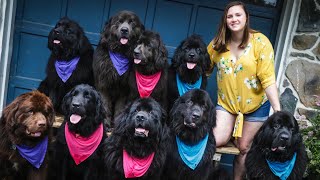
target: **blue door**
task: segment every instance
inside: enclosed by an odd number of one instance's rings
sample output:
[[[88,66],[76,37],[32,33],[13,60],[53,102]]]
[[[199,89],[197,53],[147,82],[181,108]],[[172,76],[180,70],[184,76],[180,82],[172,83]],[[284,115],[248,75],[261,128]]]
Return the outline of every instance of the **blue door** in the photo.
[[[171,58],[175,49],[184,38],[194,33],[200,34],[207,44],[211,41],[217,30],[225,6],[229,0],[93,0],[89,1],[85,0],[52,0],[48,1],[40,0],[18,0],[16,15],[14,41],[13,54],[10,69],[10,73],[7,98],[7,103],[9,103],[17,96],[23,93],[37,88],[42,79],[45,77],[45,69],[50,52],[47,48],[47,39],[49,32],[60,18],[64,16],[68,16],[72,19],[76,20],[84,29],[89,39],[94,46],[98,44],[100,33],[106,20],[111,16],[120,10],[128,9],[135,12],[144,23],[146,28],[159,32],[169,52],[169,58]],[[250,14],[251,27],[260,31],[270,38],[271,41],[274,45],[283,0],[265,0],[254,3],[250,0],[246,0]],[[216,88],[215,77],[213,74],[209,79],[208,90],[213,100],[216,101]]]

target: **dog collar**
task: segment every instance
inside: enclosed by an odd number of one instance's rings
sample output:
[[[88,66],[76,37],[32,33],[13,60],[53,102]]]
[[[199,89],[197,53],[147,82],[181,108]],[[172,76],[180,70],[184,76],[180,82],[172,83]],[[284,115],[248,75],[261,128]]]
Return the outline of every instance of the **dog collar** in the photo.
[[[57,60],[55,62],[55,68],[57,73],[60,78],[64,83],[69,79],[76,67],[79,61],[80,57],[76,57],[70,60],[71,61]]]
[[[115,68],[120,76],[122,75],[128,70],[129,66],[129,62],[128,57],[127,59],[124,55],[117,53],[115,53],[111,51],[109,51],[109,55],[114,67],[115,67]]]
[[[200,162],[204,154],[206,147],[208,139],[209,134],[208,133],[205,137],[196,144],[194,145],[187,145],[178,138],[178,136],[176,136],[176,141],[178,149],[178,152],[181,158],[186,165],[193,170],[195,169]]]
[[[155,154],[154,152],[149,155],[146,157],[142,158],[138,158],[131,156],[123,149],[123,166],[125,177],[126,178],[134,178],[143,176],[146,173],[150,166],[153,160]]]
[[[290,175],[292,171],[295,164],[296,158],[296,154],[298,153],[294,153],[294,154],[291,160],[285,161],[287,162],[270,161],[266,159],[268,165],[270,169],[273,173],[274,175],[278,177],[282,180],[286,180]]]
[[[17,148],[20,155],[35,167],[38,169],[39,169],[44,160],[44,159],[46,155],[48,143],[48,137],[46,136],[43,140],[38,143],[35,147],[31,147],[24,145],[15,145],[16,149]]]
[[[136,78],[136,82],[139,93],[141,98],[148,97],[149,97],[152,92],[157,84],[161,76],[161,71],[158,72],[152,75],[147,76],[139,73],[138,71],[135,71]]]
[[[202,82],[202,76],[200,76],[200,78],[193,84],[185,83],[180,80],[178,73],[176,75],[176,80],[179,93],[180,97],[181,96],[188,91],[194,89],[200,89]]]
[[[65,136],[68,148],[71,156],[76,164],[77,165],[84,161],[93,154],[94,151],[96,150],[100,143],[102,139],[103,135],[103,127],[102,123],[100,124],[93,134],[92,134],[88,137],[77,136],[75,133],[69,131],[68,124],[67,122],[65,125]]]

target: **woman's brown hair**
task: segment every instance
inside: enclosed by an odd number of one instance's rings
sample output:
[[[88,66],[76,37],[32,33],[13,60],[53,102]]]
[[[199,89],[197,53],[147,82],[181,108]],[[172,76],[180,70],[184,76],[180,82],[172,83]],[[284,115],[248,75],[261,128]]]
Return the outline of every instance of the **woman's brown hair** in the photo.
[[[219,53],[228,51],[227,47],[227,43],[230,39],[231,37],[231,33],[227,26],[227,15],[229,8],[239,5],[242,6],[243,9],[246,15],[246,23],[244,31],[244,35],[241,43],[239,46],[239,48],[244,48],[247,46],[251,32],[256,32],[256,31],[250,28],[249,25],[249,14],[246,8],[244,3],[240,1],[233,1],[228,4],[224,10],[224,14],[221,19],[221,23],[220,23],[217,35],[213,40],[214,49]]]

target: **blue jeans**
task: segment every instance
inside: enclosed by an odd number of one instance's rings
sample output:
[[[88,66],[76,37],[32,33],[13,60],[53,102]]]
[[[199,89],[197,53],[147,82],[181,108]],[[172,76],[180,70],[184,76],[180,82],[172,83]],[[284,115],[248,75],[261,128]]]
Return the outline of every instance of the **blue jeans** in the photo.
[[[270,107],[270,103],[271,102],[267,101],[255,111],[251,113],[247,114],[244,114],[244,119],[245,121],[254,122],[263,122],[268,119],[269,115]],[[217,104],[216,109],[217,110],[221,110],[227,112],[229,112],[221,106]]]

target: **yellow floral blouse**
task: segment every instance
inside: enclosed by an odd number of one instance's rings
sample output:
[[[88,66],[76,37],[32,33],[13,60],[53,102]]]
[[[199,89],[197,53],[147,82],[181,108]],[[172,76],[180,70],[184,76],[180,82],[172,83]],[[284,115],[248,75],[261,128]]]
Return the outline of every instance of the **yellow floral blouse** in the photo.
[[[219,53],[213,49],[213,42],[210,43],[207,48],[211,61],[211,73],[215,65],[217,68],[218,102],[221,106],[231,113],[238,114],[238,118],[243,119],[243,114],[248,114],[258,109],[267,99],[264,89],[275,83],[274,57],[274,53],[272,45],[267,37],[261,33],[253,33],[247,46],[236,62],[232,57],[230,51]],[[239,137],[241,137],[242,131],[242,127]],[[237,121],[234,127],[237,128]],[[230,49],[228,45],[226,49]],[[243,123],[243,121],[239,123]]]

